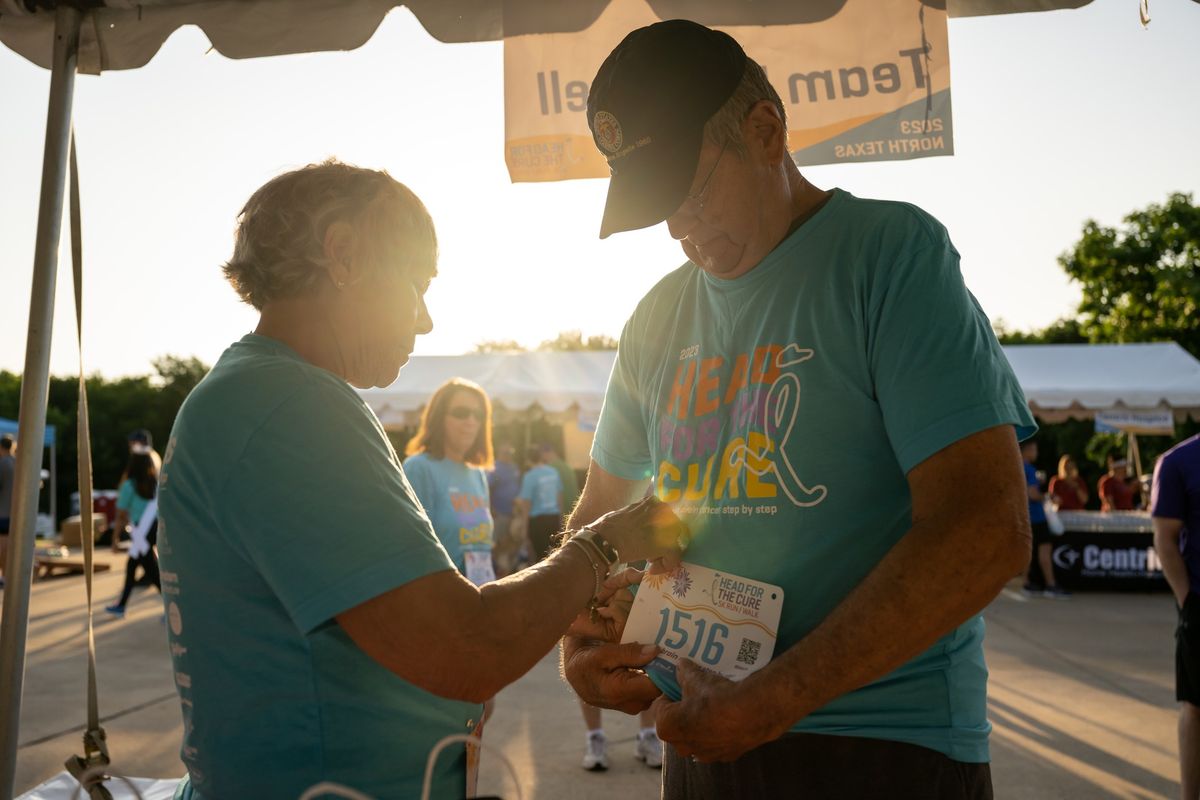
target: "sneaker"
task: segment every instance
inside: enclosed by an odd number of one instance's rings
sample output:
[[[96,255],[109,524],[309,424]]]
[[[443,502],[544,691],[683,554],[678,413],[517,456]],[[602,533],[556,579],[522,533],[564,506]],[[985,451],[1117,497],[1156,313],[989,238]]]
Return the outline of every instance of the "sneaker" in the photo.
[[[1056,599],[1062,599],[1069,598],[1072,593],[1057,586],[1046,587],[1043,593],[1044,597]]]
[[[117,618],[123,618],[125,614],[125,609],[123,606],[115,605],[109,605],[111,606],[106,606],[104,610],[109,614]]]
[[[606,753],[607,745],[606,735],[601,731],[588,734],[585,753],[582,760],[583,768],[592,771],[603,771],[608,769],[609,764]]]
[[[648,768],[661,768],[663,761],[663,749],[662,742],[657,736],[654,730],[645,730],[638,733],[636,740],[635,758],[645,763]]]
[[[1022,593],[1027,596],[1039,596],[1043,595],[1044,591],[1042,587],[1031,583],[1026,583],[1022,588]]]

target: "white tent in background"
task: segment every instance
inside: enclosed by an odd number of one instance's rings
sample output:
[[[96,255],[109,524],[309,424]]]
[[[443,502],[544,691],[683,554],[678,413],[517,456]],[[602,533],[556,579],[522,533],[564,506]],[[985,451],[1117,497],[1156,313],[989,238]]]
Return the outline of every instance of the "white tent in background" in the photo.
[[[1003,348],[1034,414],[1046,423],[1095,418],[1134,433],[1170,432],[1174,421],[1191,416],[1200,419],[1200,363],[1175,342],[1134,344],[1011,345]],[[536,408],[549,412],[579,411],[581,419],[594,419],[600,409],[616,351],[579,351],[413,357],[391,386],[360,392],[387,428],[400,428],[416,424],[421,410],[437,386],[451,377],[464,377],[481,384],[497,406],[514,413]]]
[[[360,391],[361,395],[387,428],[397,428],[415,424],[422,409],[436,388],[452,377],[466,378],[479,384],[486,390],[495,406],[509,412],[523,412],[535,407],[543,411],[555,413],[577,410],[584,416],[593,418],[599,413],[616,351],[580,351],[576,352],[555,352],[505,353],[415,357],[405,366],[397,380],[388,387]]]
[[[1136,420],[1161,419],[1165,414],[1178,421],[1190,415],[1200,420],[1200,362],[1175,342],[1129,344],[1012,345],[1003,347],[1035,415],[1047,422],[1060,422],[1070,418],[1087,419],[1102,415],[1120,414],[1130,421],[1129,427],[1136,427]]]

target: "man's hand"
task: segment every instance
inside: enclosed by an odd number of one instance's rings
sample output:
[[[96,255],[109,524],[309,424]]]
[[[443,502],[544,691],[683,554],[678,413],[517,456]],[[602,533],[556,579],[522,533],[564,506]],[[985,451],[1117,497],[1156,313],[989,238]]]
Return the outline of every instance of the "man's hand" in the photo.
[[[724,762],[733,761],[751,749],[776,739],[788,730],[790,723],[775,720],[769,709],[757,707],[748,695],[745,682],[737,683],[703,669],[685,659],[680,659],[677,670],[677,678],[682,694],[681,700],[673,702],[663,696],[654,701],[658,735],[663,741],[673,745],[682,757],[691,757],[700,762]]]
[[[669,506],[652,494],[640,500],[604,514],[592,520],[587,526],[607,541],[617,552],[621,560],[629,562],[646,561],[650,563],[652,572],[673,569],[681,560],[689,538],[688,529]]]
[[[593,706],[618,710],[628,714],[641,713],[661,694],[659,690],[640,668],[654,659],[658,652],[657,646],[632,643],[622,645],[596,642],[567,635],[562,642],[562,670],[565,678],[583,701]]]

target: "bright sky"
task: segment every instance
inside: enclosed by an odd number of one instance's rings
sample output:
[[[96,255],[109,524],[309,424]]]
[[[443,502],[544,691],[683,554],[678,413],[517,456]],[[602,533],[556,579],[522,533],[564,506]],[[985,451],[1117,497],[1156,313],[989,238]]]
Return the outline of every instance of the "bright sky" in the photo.
[[[219,265],[229,256],[235,215],[253,190],[279,172],[329,157],[388,170],[422,197],[435,218],[442,247],[441,274],[428,295],[436,330],[418,342],[417,354],[460,354],[482,339],[514,339],[533,346],[567,328],[616,336],[640,295],[684,259],[663,227],[597,240],[606,180],[510,185],[504,159],[501,44],[444,45],[432,39],[405,9],[392,12],[369,43],[357,51],[236,61],[219,56],[196,28],[177,32],[145,69],[78,78],[75,111],[83,182],[87,365],[108,376],[146,373],[156,354],[195,355],[212,364],[226,345],[254,327],[255,316],[221,279]],[[840,186],[858,195],[913,201],[944,221],[962,255],[965,279],[990,316],[1025,329],[1071,314],[1079,297],[1054,260],[1077,239],[1085,218],[1115,225],[1127,213],[1179,190],[1200,194],[1200,108],[1194,80],[1200,72],[1200,4],[1180,0],[1154,0],[1149,31],[1138,26],[1136,0],[1097,0],[1082,10],[950,20],[955,157],[807,168],[804,174],[820,187]],[[20,372],[23,366],[49,74],[0,46],[0,119],[5,133],[0,174],[0,368]],[[62,251],[52,371],[67,374],[76,366],[68,249]]]

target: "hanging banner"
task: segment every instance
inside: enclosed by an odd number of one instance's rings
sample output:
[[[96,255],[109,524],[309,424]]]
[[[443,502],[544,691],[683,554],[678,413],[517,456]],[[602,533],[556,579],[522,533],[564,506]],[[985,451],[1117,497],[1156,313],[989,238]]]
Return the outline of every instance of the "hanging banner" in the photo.
[[[1172,435],[1175,431],[1174,417],[1171,408],[1163,409],[1135,410],[1120,410],[1097,412],[1095,416],[1095,431],[1108,433],[1121,432],[1150,435]]]
[[[762,26],[717,26],[741,43],[750,57],[762,65],[784,103],[788,118],[789,146],[798,165],[909,159],[953,153],[946,12],[915,0],[847,0],[835,14],[818,22]],[[520,35],[504,39],[506,130],[506,160],[513,182],[549,181],[608,176],[608,166],[594,144],[585,119],[589,84],[605,57],[632,30],[660,20],[644,0],[613,0],[591,26],[577,33]]]

